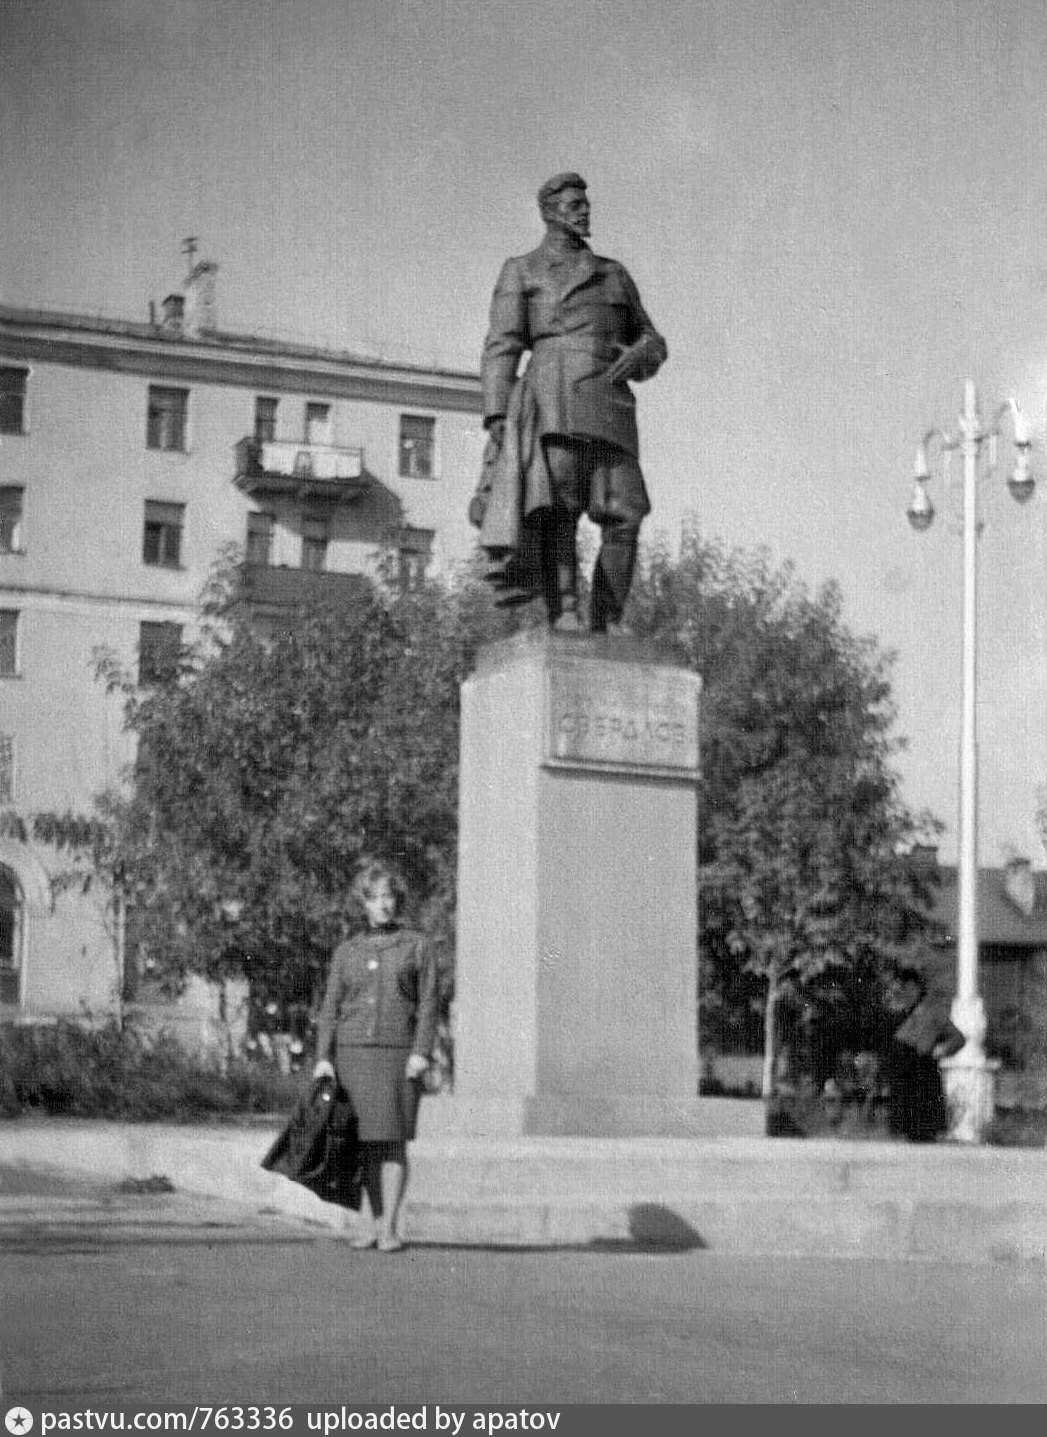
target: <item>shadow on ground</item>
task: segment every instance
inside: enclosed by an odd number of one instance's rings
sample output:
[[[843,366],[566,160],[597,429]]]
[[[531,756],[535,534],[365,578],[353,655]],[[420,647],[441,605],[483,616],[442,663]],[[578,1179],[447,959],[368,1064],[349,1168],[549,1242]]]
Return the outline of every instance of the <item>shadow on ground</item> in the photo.
[[[684,1219],[668,1207],[654,1203],[641,1203],[629,1209],[629,1238],[616,1240],[596,1239],[586,1246],[592,1249],[621,1251],[636,1250],[648,1252],[659,1251],[685,1251],[705,1249],[707,1244],[698,1232]]]

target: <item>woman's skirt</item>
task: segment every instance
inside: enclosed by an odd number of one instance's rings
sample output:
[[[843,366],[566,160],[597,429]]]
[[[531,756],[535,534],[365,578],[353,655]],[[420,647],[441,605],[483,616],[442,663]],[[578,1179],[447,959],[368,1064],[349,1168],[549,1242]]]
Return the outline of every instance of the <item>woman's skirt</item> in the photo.
[[[336,1066],[339,1080],[350,1096],[356,1116],[358,1140],[362,1142],[401,1142],[413,1139],[421,1090],[419,1082],[406,1079],[405,1066],[411,1050],[407,1048],[338,1044]]]

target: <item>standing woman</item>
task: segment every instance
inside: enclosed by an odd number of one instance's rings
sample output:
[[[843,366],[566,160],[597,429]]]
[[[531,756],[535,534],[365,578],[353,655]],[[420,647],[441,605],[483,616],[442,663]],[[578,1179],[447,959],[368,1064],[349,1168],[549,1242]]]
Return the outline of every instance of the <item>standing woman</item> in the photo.
[[[363,1149],[363,1184],[372,1212],[375,1230],[359,1239],[356,1245],[393,1253],[404,1247],[397,1225],[408,1174],[406,1143],[414,1137],[421,1086],[435,1036],[438,1012],[438,981],[435,957],[424,935],[398,925],[407,890],[401,877],[385,864],[374,860],[359,870],[352,889],[366,916],[369,931],[341,943],[334,951],[317,1031],[317,1061],[312,1077],[336,1077],[351,1099],[356,1114],[358,1139]]]

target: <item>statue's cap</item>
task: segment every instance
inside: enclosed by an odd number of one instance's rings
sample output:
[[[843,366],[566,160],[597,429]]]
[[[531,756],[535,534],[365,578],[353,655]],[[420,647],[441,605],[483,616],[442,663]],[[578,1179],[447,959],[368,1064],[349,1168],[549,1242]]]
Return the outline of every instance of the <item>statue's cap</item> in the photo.
[[[537,194],[538,202],[540,207],[562,191],[569,188],[587,189],[586,182],[581,175],[576,172],[562,172],[555,175],[542,184]]]

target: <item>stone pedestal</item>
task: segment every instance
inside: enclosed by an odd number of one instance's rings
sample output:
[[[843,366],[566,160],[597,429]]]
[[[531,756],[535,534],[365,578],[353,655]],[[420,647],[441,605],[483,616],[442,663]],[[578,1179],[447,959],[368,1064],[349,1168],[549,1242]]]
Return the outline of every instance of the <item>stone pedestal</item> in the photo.
[[[970,1144],[984,1143],[988,1128],[995,1114],[995,1094],[996,1076],[1000,1065],[997,1060],[989,1059],[980,1051],[969,1056],[965,1048],[954,1057],[942,1060],[940,1064],[949,1115],[949,1136],[953,1141]]]
[[[693,1131],[697,1116],[696,867],[698,677],[632,639],[555,635],[543,630],[487,647],[462,692],[457,939],[455,1129],[477,1135],[682,1135]]]
[[[967,1039],[966,1045],[955,1055],[939,1062],[949,1114],[949,1137],[956,1142],[972,1144],[982,1143],[995,1113],[995,1087],[999,1061],[986,1058],[984,1047],[987,1025],[984,1003],[977,991],[968,994],[958,993],[951,1006],[950,1019]]]

